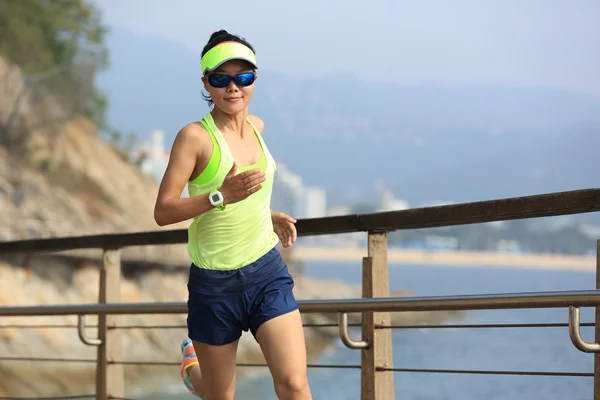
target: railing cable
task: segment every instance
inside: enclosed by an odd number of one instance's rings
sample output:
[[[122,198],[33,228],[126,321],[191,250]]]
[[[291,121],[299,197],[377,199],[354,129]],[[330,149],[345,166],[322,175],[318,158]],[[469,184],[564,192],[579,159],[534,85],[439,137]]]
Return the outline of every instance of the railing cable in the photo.
[[[377,367],[376,369],[379,371],[404,372],[423,373],[471,374],[476,375],[504,375],[549,376],[574,377],[593,377],[594,373],[574,372],[555,372],[551,371],[547,372],[541,371],[532,371],[488,370],[475,370],[453,369],[436,369],[414,368],[399,368]]]
[[[71,400],[71,399],[75,400],[92,398],[96,398],[96,394],[87,394],[85,395],[74,395],[54,397],[0,397],[0,400]]]
[[[87,359],[65,358],[51,358],[29,357],[0,357],[0,361],[22,361],[45,362],[63,362],[86,363],[95,363],[98,362],[94,359]]]
[[[486,329],[530,328],[549,328],[568,327],[568,323],[504,323],[502,324],[412,324],[376,325],[376,329],[475,329],[479,328]],[[54,324],[44,324],[40,325],[26,324],[16,324],[12,325],[0,325],[0,329],[28,329],[77,328],[78,324],[66,324],[62,325]],[[125,325],[114,327],[108,327],[107,329],[187,329],[187,325],[145,325]],[[317,323],[313,324],[304,324],[304,328],[335,328],[339,327],[339,323]],[[583,327],[594,327],[596,323],[590,322],[580,324]],[[349,323],[348,327],[361,327],[361,323]],[[97,328],[97,325],[85,325],[86,328]]]

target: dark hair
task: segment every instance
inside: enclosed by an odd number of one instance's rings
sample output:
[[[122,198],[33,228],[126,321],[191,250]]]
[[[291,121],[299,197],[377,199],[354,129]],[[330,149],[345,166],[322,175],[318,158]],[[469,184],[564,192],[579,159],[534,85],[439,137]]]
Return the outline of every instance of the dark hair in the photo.
[[[220,30],[211,34],[211,35],[207,43],[202,50],[201,57],[203,57],[207,52],[220,43],[227,41],[235,41],[244,45],[251,49],[255,53],[253,46],[243,38],[236,35],[230,33],[225,30]],[[202,93],[203,99],[207,101],[210,108],[214,105],[214,102],[208,93]]]

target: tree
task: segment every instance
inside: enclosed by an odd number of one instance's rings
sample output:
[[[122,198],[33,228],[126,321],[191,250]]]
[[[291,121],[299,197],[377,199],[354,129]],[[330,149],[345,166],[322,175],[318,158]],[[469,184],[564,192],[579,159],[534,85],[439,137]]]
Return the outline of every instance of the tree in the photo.
[[[50,122],[55,125],[71,118],[76,115],[84,115],[92,119],[101,131],[107,127],[105,119],[106,100],[94,84],[96,74],[108,66],[108,51],[104,44],[106,29],[101,23],[100,12],[87,0],[1,0],[0,5],[0,56],[18,65],[24,74],[23,84],[9,108],[8,116],[4,121],[0,121],[0,140],[6,145],[17,141],[20,147],[25,139],[25,131],[32,131],[31,127],[26,128],[18,127],[20,107],[27,97],[34,102],[51,101],[54,110],[60,108],[62,113],[49,112],[49,118],[38,121],[46,126]]]
[[[33,73],[57,67],[74,61],[79,55],[92,59],[100,66],[107,66],[108,52],[104,44],[105,27],[101,24],[99,11],[86,0],[3,0],[0,5],[0,53],[7,57],[20,66],[27,73]]]

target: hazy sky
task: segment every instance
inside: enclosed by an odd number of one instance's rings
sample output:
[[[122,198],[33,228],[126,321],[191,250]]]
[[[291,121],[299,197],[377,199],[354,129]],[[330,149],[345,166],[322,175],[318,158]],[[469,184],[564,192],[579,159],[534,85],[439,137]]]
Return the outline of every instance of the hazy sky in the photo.
[[[556,86],[600,96],[600,0],[378,0],[363,1],[349,0],[307,0],[291,2],[279,0],[250,1],[156,0],[94,0],[103,11],[105,23],[127,29],[139,35],[163,37],[182,43],[193,52],[199,53],[213,31],[223,28],[247,38],[256,48],[260,67],[280,71],[288,74],[317,75],[350,71],[365,80],[380,82],[393,81],[407,84],[437,82],[489,82],[522,85]]]

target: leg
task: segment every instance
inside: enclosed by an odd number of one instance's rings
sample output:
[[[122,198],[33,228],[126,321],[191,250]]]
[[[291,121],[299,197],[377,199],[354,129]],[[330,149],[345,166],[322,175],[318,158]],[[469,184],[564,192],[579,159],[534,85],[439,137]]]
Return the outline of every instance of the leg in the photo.
[[[203,400],[234,400],[235,384],[236,358],[239,339],[234,342],[219,346],[214,346],[199,342],[193,340],[193,345],[199,361],[199,366],[191,366],[189,374],[190,378],[194,387]]]
[[[187,338],[181,343],[181,350],[183,358],[180,370],[181,376],[184,384],[189,391],[189,393],[197,396],[201,398],[203,397],[203,390],[204,386],[197,357],[191,339]]]
[[[197,293],[190,290],[188,302],[188,335],[192,342],[187,351],[194,352],[188,365],[186,375],[182,375],[186,386],[193,386],[190,391],[206,400],[233,400],[235,387],[235,373],[237,348],[242,329],[239,316],[241,301],[240,293],[233,292],[229,293],[216,294]],[[188,377],[190,382],[186,382],[186,376]]]
[[[273,377],[276,394],[280,400],[312,400],[307,377],[306,356],[306,351],[303,327],[299,311],[295,310],[272,319],[262,324],[257,330],[256,338],[262,350]]]

